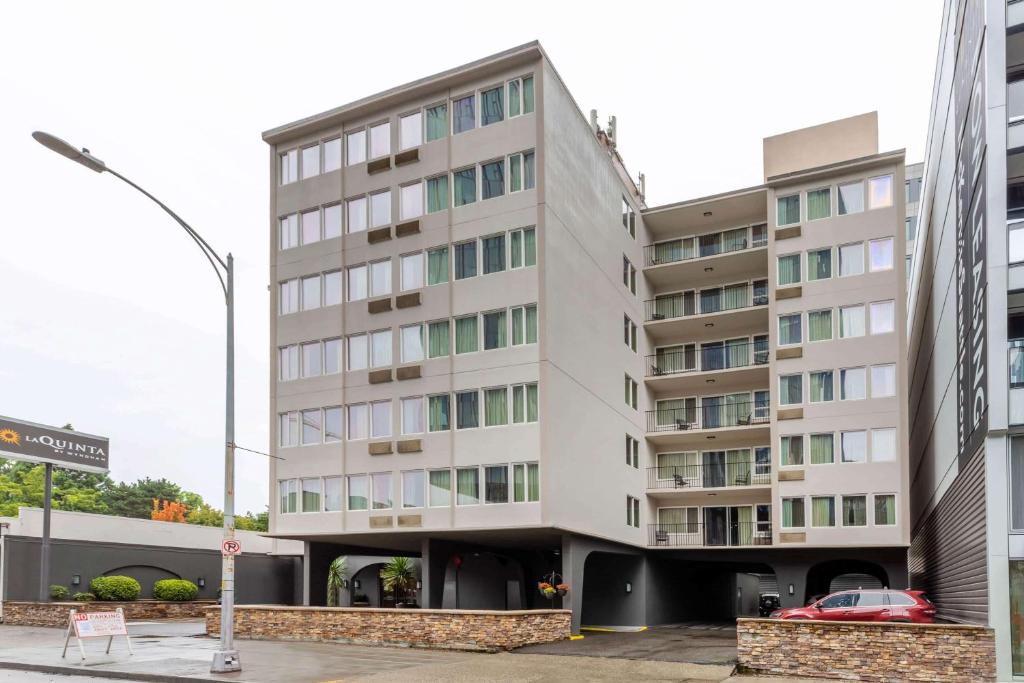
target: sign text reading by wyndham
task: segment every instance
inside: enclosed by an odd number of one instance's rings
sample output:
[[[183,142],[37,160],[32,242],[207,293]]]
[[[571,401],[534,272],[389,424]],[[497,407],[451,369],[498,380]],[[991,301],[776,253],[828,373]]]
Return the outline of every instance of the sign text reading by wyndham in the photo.
[[[31,462],[50,463],[61,467],[99,473],[108,472],[108,462],[109,442],[106,438],[0,416],[0,457]]]

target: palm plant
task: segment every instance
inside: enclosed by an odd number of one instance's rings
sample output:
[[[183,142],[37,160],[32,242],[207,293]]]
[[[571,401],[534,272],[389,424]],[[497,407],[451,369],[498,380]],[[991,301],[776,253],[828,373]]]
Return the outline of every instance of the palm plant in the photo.
[[[395,592],[396,600],[415,589],[416,579],[412,560],[407,557],[393,557],[381,568],[380,577],[384,590]]]
[[[340,591],[348,587],[347,568],[347,558],[344,556],[339,556],[333,560],[329,566],[327,580],[327,606],[334,607],[339,605]]]

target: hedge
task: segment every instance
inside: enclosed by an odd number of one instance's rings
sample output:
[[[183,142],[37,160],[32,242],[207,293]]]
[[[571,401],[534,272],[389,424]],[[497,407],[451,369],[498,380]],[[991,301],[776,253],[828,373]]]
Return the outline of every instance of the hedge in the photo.
[[[49,591],[50,597],[55,600],[63,600],[67,598],[69,594],[69,590],[65,586],[59,585],[49,585]]]
[[[156,581],[154,584],[152,593],[155,599],[171,601],[190,601],[195,599],[198,593],[198,587],[192,581],[181,579],[165,579]]]
[[[108,601],[132,601],[137,599],[141,592],[141,587],[137,580],[131,577],[114,575],[97,577],[90,582],[90,590],[99,600]]]

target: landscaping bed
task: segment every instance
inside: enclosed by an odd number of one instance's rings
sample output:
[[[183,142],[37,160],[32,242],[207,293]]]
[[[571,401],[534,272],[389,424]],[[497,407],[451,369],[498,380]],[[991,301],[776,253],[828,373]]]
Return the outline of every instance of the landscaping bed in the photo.
[[[215,600],[184,601],[180,602],[156,600],[134,600],[132,601],[94,601],[86,602],[68,601],[48,602],[4,601],[3,620],[4,624],[31,626],[60,627],[67,627],[69,611],[73,609],[80,611],[112,611],[122,607],[127,620],[137,620],[203,618],[205,608],[217,605]]]

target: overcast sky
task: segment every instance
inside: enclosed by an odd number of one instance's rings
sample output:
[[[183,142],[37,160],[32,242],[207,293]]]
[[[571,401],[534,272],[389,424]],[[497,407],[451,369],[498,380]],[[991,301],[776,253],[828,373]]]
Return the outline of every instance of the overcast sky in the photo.
[[[223,306],[213,273],[193,244],[159,208],[111,176],[95,174],[40,147],[29,135],[40,128],[85,148],[168,203],[219,250],[234,252],[237,265],[238,444],[261,451],[268,447],[268,161],[261,131],[538,38],[583,109],[618,117],[619,147],[632,174],[646,173],[649,206],[761,183],[761,140],[764,136],[878,109],[882,150],[906,148],[908,161],[920,161],[923,153],[941,10],[941,0],[603,2],[430,3],[254,2],[33,2],[3,3],[0,51],[0,146],[8,156],[0,168],[5,225],[0,235],[0,414],[56,425],[71,421],[80,430],[110,436],[114,478],[168,477],[221,507],[223,422]],[[267,503],[267,462],[262,456],[239,453],[237,490],[240,510],[262,510]]]

